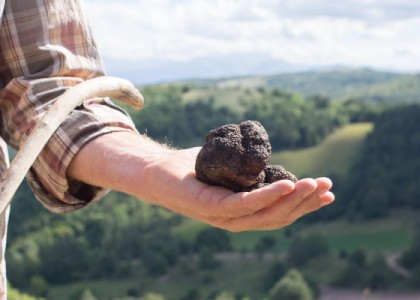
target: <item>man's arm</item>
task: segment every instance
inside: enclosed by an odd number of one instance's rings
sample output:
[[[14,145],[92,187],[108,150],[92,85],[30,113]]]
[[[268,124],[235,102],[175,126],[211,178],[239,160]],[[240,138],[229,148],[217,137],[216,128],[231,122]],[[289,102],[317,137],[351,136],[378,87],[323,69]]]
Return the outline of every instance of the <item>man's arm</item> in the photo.
[[[128,132],[114,132],[99,137],[86,144],[74,157],[67,170],[67,174],[71,179],[94,185],[121,191],[153,204],[159,205],[184,215],[218,227],[232,231],[257,230],[267,230],[280,228],[292,223],[302,216],[332,202],[335,196],[329,191],[332,185],[328,178],[308,179],[301,180],[295,184],[290,181],[280,181],[263,188],[251,192],[235,193],[225,188],[206,185],[196,179],[194,171],[195,159],[200,148],[193,148],[182,150],[170,149],[151,140],[144,136]]]
[[[79,0],[68,1],[52,0],[43,1],[27,0],[23,6],[21,1],[6,1],[0,25],[0,105],[2,137],[6,143],[17,150],[21,147],[37,122],[58,98],[65,91],[89,79],[104,75],[100,57],[90,29],[85,19]],[[135,126],[127,114],[106,99],[96,98],[85,102],[72,112],[47,143],[27,174],[28,183],[36,198],[48,209],[56,213],[67,213],[81,208],[101,198],[107,191],[93,186],[81,185],[77,182],[71,184],[67,181],[66,169],[73,157],[84,144],[101,135],[116,131],[136,131]]]

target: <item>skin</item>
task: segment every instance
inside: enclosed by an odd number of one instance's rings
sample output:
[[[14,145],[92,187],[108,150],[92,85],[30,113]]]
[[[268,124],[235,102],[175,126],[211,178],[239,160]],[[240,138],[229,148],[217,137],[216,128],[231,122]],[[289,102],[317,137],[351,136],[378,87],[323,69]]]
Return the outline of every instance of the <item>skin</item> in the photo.
[[[94,139],[81,149],[72,161],[67,171],[68,177],[93,185],[100,186],[123,192],[150,203],[161,206],[173,211],[216,227],[235,232],[254,230],[272,230],[281,228],[291,224],[304,215],[314,211],[334,201],[334,196],[330,191],[332,184],[331,180],[327,178],[306,178],[294,183],[288,180],[278,181],[266,187],[249,192],[235,193],[225,188],[205,184],[197,180],[194,172],[195,160],[200,148],[193,148],[178,150],[169,148],[155,142],[144,136],[127,132],[114,132]]]

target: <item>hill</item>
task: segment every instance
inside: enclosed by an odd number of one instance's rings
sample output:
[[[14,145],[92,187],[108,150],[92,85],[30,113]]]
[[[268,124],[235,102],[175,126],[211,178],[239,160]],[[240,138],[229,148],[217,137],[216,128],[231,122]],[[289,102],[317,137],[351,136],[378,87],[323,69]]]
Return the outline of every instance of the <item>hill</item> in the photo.
[[[340,69],[287,73],[277,75],[237,77],[206,80],[197,80],[192,82],[199,87],[215,87],[223,89],[232,88],[256,88],[260,87],[275,88],[299,93],[306,97],[316,95],[323,95],[335,99],[362,98],[370,101],[395,104],[420,102],[420,74],[406,74],[377,71],[363,68],[357,69],[344,68]]]
[[[357,123],[347,125],[341,128],[330,135],[321,143],[316,146],[307,148],[301,150],[287,151],[281,151],[273,154],[271,159],[273,164],[280,164],[292,171],[299,177],[308,176],[314,177],[336,175],[343,176],[347,176],[350,168],[359,154],[360,149],[367,134],[372,131],[373,125],[370,123]]]

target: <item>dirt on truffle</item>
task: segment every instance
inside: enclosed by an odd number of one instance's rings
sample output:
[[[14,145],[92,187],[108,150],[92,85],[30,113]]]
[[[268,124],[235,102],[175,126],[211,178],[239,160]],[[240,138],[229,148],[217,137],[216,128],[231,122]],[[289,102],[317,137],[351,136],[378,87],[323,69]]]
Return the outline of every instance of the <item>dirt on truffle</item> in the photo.
[[[236,192],[249,191],[269,184],[275,181],[283,179],[288,179],[296,182],[297,178],[281,166],[267,166],[271,153],[271,146],[267,132],[259,122],[255,121],[244,121],[238,125],[234,124],[225,125],[211,131],[206,135],[205,143],[197,157],[195,168],[197,177],[202,182],[213,185],[223,186]]]

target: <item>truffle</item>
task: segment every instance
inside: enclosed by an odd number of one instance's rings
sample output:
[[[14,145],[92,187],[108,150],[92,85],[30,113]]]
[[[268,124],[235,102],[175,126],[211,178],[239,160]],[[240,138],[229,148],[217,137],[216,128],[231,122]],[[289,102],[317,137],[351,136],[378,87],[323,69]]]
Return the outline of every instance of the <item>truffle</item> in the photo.
[[[297,177],[293,174],[285,169],[283,166],[279,165],[269,165],[265,167],[264,171],[265,175],[265,179],[264,182],[267,183],[272,183],[276,181],[287,179],[296,182],[298,181]]]
[[[271,153],[271,147],[268,135],[263,126],[258,121],[244,121],[238,125],[234,124],[225,125],[211,131],[207,134],[204,145],[197,156],[195,168],[197,177],[200,181],[213,185],[223,186],[237,192],[248,191],[261,187],[278,180],[287,179],[297,181],[295,176],[280,166],[267,166]]]

